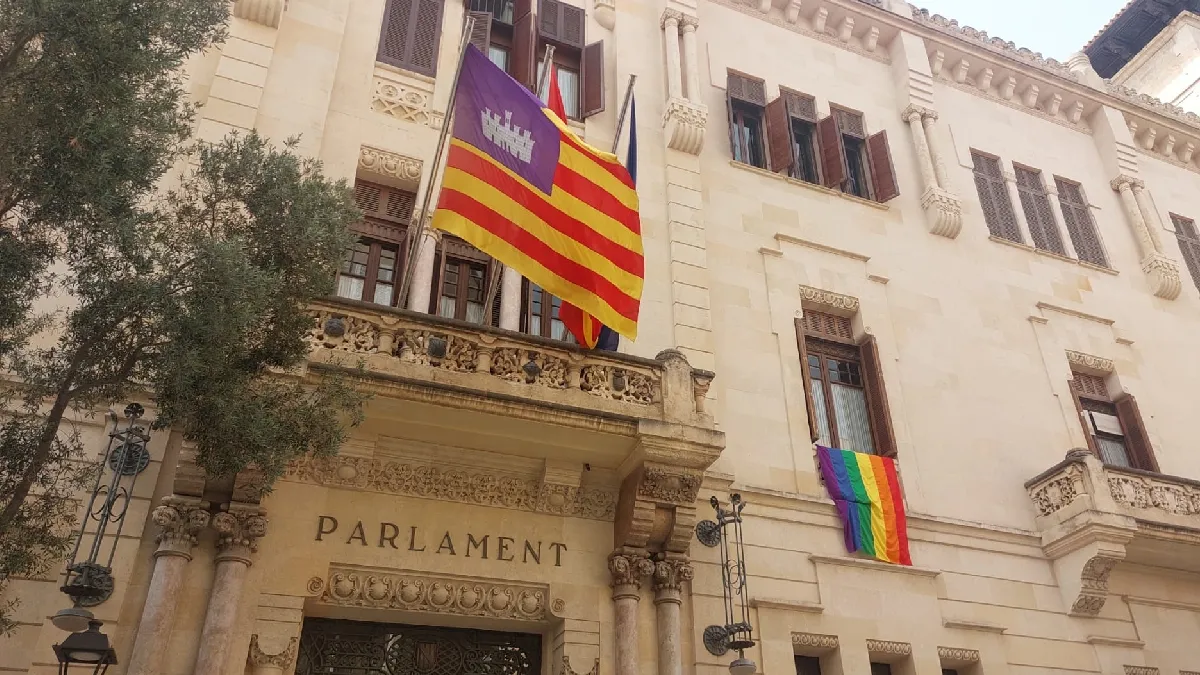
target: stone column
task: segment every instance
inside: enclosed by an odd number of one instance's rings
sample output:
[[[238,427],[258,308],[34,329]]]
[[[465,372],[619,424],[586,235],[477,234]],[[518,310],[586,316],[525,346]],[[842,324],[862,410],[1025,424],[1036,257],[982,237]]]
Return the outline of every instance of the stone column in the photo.
[[[922,123],[924,111],[916,106],[910,106],[902,112],[903,119],[909,124],[912,133],[922,180],[922,186],[924,190],[938,187],[937,177],[934,171],[929,147]]]
[[[614,609],[614,639],[616,646],[616,658],[615,675],[638,675],[638,659],[639,655],[638,638],[638,604],[640,597],[641,579],[654,573],[654,563],[642,553],[619,550],[609,556],[609,568],[612,578]]]
[[[130,659],[128,675],[158,675],[163,672],[163,659],[168,643],[178,599],[183,584],[187,563],[192,559],[191,552],[199,532],[208,525],[211,518],[207,503],[198,499],[172,495],[164,498],[161,504],[151,514],[152,521],[162,529],[156,539],[158,548],[154,555],[154,566],[146,599]]]
[[[689,101],[699,104],[701,102],[700,95],[700,83],[696,33],[698,26],[698,18],[690,15],[684,15],[682,21],[682,32],[685,63],[686,97]]]
[[[943,158],[936,140],[935,126],[939,115],[934,111],[926,110],[922,116],[922,124],[925,132],[926,142],[928,146],[933,170],[937,183],[943,189],[949,189],[949,182]]]
[[[1144,185],[1140,180],[1131,184],[1132,193],[1145,223],[1150,242],[1155,252],[1163,253],[1163,246],[1159,234],[1162,224],[1158,213],[1152,204]]]
[[[694,570],[689,561],[685,559],[667,560],[655,562],[653,577],[653,586],[657,617],[658,649],[658,675],[682,675],[682,662],[680,640],[681,633],[680,614],[682,583],[693,578]]]
[[[520,330],[520,320],[522,301],[522,276],[513,268],[506,266],[502,273],[500,293],[500,318],[499,327],[507,330],[516,331]]]
[[[1049,184],[1045,186],[1056,227],[1062,241],[1065,255],[1072,258],[1077,258],[1078,256],[1074,248],[1074,244],[1067,226],[1065,216],[1062,210],[1058,192],[1057,185],[1053,182],[1053,178],[1049,178]]]
[[[1014,213],[1021,238],[1023,242],[1033,246],[1033,241],[1029,226],[1020,197],[1015,172],[1004,169],[1003,173],[1010,201],[1014,207]]]
[[[666,52],[668,98],[682,98],[681,86],[682,84],[680,58],[679,33],[679,26],[682,16],[680,12],[673,10],[665,10],[661,21]]]
[[[1112,187],[1118,191],[1126,214],[1130,221],[1140,250],[1140,258],[1144,259],[1154,253],[1155,249],[1146,223],[1143,217],[1135,196],[1133,190],[1134,185],[1143,186],[1142,181],[1126,176],[1120,176],[1112,181]]]
[[[425,313],[429,313],[429,303],[432,290],[437,245],[440,239],[440,233],[425,226],[422,232],[418,247],[407,303],[409,310]]]
[[[268,522],[259,506],[231,504],[229,510],[215,515],[212,523],[218,534],[215,578],[200,639],[201,646],[193,675],[224,675],[243,590],[246,573],[251,563],[251,556],[256,549],[258,539],[265,535]]]
[[[297,654],[298,642],[297,637],[292,637],[282,651],[275,653],[268,653],[261,648],[259,634],[253,634],[251,638],[248,657],[248,661],[252,668],[252,675],[283,675],[291,666]]]

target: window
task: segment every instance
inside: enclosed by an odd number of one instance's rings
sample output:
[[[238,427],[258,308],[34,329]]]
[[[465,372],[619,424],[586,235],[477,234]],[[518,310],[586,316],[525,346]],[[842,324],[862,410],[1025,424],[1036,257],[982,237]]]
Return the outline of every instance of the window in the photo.
[[[821,667],[819,658],[812,656],[796,655],[794,658],[795,663],[796,675],[822,675]]]
[[[1079,184],[1055,176],[1056,188],[1066,227],[1079,260],[1101,266],[1107,267],[1107,261],[1087,202]]]
[[[442,19],[443,0],[387,0],[377,54],[378,61],[426,75],[432,76],[436,74],[436,69]]]
[[[1066,255],[1061,237],[1042,178],[1041,171],[1014,164],[1019,196],[1035,247],[1061,255]]]
[[[815,100],[810,96],[781,87],[780,96],[765,107],[765,119],[771,169],[778,173],[787,173],[790,177],[816,184],[820,183],[817,152]]]
[[[1183,258],[1196,286],[1200,289],[1200,235],[1198,235],[1196,226],[1193,220],[1171,213],[1171,219],[1175,228],[1177,241]]]
[[[1069,384],[1084,430],[1090,450],[1108,465],[1154,471],[1158,470],[1149,440],[1144,428],[1136,401],[1131,395],[1124,394],[1115,400],[1111,400],[1104,377],[1075,371]]]
[[[470,41],[494,63],[533,91],[542,78],[542,64],[548,45],[554,45],[554,60],[565,111],[570,119],[583,119],[604,110],[603,41],[584,45],[585,14],[582,9],[557,0],[541,0],[535,15],[532,0],[469,0],[468,13],[476,18]]]
[[[735,161],[761,168],[767,168],[763,138],[763,116],[766,103],[764,81],[730,71],[727,74],[727,102],[729,118],[732,156]]]
[[[526,279],[523,283],[523,313],[521,327],[522,332],[533,335],[570,342],[574,342],[574,338],[566,329],[559,316],[562,301]]]
[[[1016,216],[998,158],[972,150],[971,154],[973,162],[974,178],[986,224],[992,236],[1019,243],[1022,239],[1017,222]]]
[[[869,336],[859,344],[853,343],[850,319],[807,309],[797,323],[798,346],[807,379],[806,396],[812,439],[822,445],[865,453],[895,456],[895,445],[875,340]]]
[[[346,250],[337,278],[336,294],[340,297],[391,306],[397,305],[399,288],[398,280],[402,265],[407,229],[415,203],[415,193],[358,180],[355,185],[356,206],[365,213],[363,219],[350,228],[362,236]]]
[[[957,669],[943,668],[941,670],[942,675],[959,675],[959,671]]]
[[[892,668],[890,664],[885,663],[871,662],[870,665],[870,671],[871,675],[892,675]]]
[[[866,199],[873,199],[881,203],[889,201],[900,194],[885,130],[867,137],[862,114],[831,105],[831,114],[817,123],[817,135],[820,154],[821,174],[825,186]]]
[[[438,246],[435,279],[432,295],[430,312],[442,317],[486,325],[496,323],[497,315],[495,310],[499,302],[499,267],[491,258],[461,239],[444,234]],[[494,303],[493,312],[485,313],[489,295]]]

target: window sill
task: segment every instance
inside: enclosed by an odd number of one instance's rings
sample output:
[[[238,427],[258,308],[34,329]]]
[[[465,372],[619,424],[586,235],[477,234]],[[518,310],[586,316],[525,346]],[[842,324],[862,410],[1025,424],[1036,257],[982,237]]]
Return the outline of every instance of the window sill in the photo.
[[[1115,276],[1120,274],[1118,271],[1108,268],[1040,249],[1034,246],[1009,240],[995,235],[990,235],[989,240],[1012,247],[1034,253],[1038,255],[1081,266],[1090,269]]]
[[[806,189],[855,202],[880,210],[891,210],[888,205],[848,194],[838,190],[810,183],[739,162],[731,159],[729,164],[736,168],[777,180],[802,187]]]

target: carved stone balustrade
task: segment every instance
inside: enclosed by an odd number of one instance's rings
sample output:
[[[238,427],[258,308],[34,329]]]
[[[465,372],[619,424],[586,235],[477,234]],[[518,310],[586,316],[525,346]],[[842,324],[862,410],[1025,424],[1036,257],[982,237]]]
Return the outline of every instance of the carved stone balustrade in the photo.
[[[1121,561],[1200,572],[1200,481],[1126,468],[1107,466],[1087,450],[1074,450],[1060,463],[1025,484],[1033,503],[1045,553],[1054,560],[1055,572],[1067,605],[1076,616],[1098,616],[1107,598],[1109,574]]]

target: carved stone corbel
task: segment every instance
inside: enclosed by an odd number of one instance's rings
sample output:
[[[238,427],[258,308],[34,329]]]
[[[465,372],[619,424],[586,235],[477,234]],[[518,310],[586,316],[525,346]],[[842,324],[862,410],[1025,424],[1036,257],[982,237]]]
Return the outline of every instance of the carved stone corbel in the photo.
[[[273,28],[278,28],[285,5],[285,0],[236,0],[233,9],[233,16]]]
[[[599,671],[599,658],[595,659],[591,670],[586,673],[580,673],[572,669],[570,662],[570,656],[563,654],[560,675],[598,675]]]
[[[600,25],[610,31],[615,30],[615,0],[594,0],[594,10],[593,14]]]
[[[1080,573],[1080,591],[1072,606],[1071,613],[1075,615],[1092,616],[1097,616],[1106,602],[1108,591],[1108,578],[1111,572],[1124,557],[1124,552],[1107,551],[1096,555],[1087,560]]]
[[[926,216],[928,228],[931,234],[952,238],[957,237],[962,227],[962,211],[961,200],[955,195],[950,192],[939,187],[930,186],[921,196],[921,204]]]
[[[253,634],[249,645],[248,662],[252,668],[252,675],[279,675],[289,670],[296,657],[298,648],[298,638],[292,636],[287,644],[280,652],[267,652],[261,648],[259,634]]]
[[[708,112],[707,106],[682,98],[677,97],[669,99],[663,118],[663,128],[670,148],[698,156],[703,146]]]
[[[1182,290],[1182,283],[1178,263],[1164,254],[1155,252],[1141,261],[1141,266],[1154,295],[1167,300],[1173,300],[1179,297]]]

